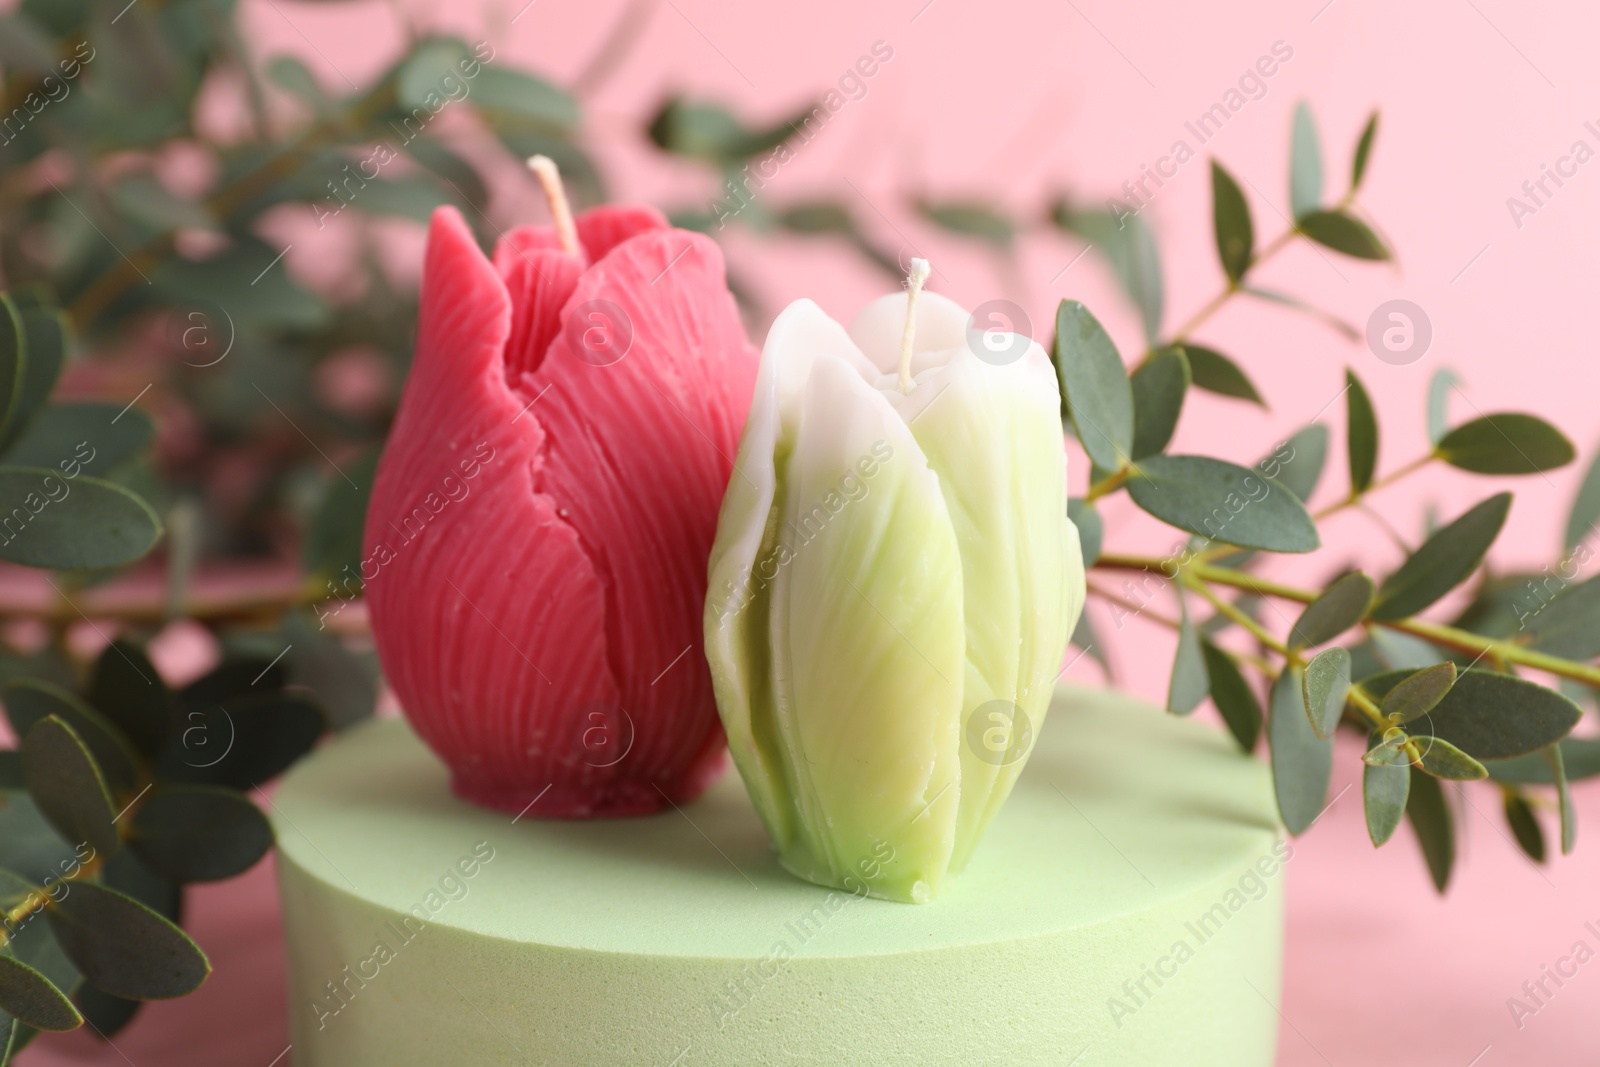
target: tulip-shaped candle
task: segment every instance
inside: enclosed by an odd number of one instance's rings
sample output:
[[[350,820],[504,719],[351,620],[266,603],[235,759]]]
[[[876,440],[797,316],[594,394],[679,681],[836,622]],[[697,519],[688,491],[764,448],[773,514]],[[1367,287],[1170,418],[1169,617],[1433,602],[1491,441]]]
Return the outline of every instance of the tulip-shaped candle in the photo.
[[[554,228],[521,227],[500,240],[491,265],[456,211],[442,208],[432,220],[424,271],[416,358],[375,481],[366,527],[362,575],[384,671],[416,731],[450,766],[454,791],[472,801],[530,816],[582,817],[642,813],[694,797],[721,769],[723,741],[701,645],[706,563],[757,365],[727,288],[719,248],[703,236],[669,228],[659,213],[640,207],[603,207],[572,219],[550,162],[534,160],[556,216]]]
[[[1065,457],[1056,377],[1041,347],[1018,334],[976,331],[967,313],[946,298],[920,291],[928,264],[916,260],[908,292],[886,296],[864,308],[848,333],[810,301],[797,301],[780,315],[770,331],[713,550],[705,620],[707,652],[732,755],[786,869],[807,880],[889,899],[926,902],[968,858],[1014,784],[1044,718],[1068,639],[1085,599],[1079,535],[1067,517]]]

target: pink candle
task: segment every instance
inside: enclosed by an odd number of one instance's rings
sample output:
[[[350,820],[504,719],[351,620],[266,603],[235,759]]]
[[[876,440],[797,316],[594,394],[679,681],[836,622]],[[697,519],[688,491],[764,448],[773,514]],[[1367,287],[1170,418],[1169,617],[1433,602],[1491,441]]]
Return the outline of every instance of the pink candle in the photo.
[[[551,164],[536,160],[533,167],[551,196],[555,227],[519,227],[501,239],[490,263],[455,210],[436,211],[429,231],[416,356],[376,478],[366,525],[363,575],[382,667],[416,731],[451,768],[453,789],[468,800],[535,818],[637,815],[694,797],[721,772],[725,749],[700,636],[707,560],[758,365],[726,286],[721,251],[704,236],[670,228],[650,207],[608,205],[572,219]]]

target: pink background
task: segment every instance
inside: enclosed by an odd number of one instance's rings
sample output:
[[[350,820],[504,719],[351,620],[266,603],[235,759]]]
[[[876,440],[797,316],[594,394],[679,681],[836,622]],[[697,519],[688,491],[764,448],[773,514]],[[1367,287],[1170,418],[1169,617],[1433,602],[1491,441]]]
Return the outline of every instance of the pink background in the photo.
[[[1382,107],[1383,123],[1362,201],[1399,253],[1398,265],[1374,266],[1296,246],[1263,269],[1260,282],[1305,296],[1358,324],[1389,298],[1414,300],[1432,317],[1434,344],[1419,363],[1396,368],[1299,314],[1237,300],[1195,336],[1241,360],[1274,406],[1271,412],[1203,395],[1192,400],[1174,448],[1253,459],[1339,396],[1344,366],[1354,366],[1374,395],[1384,431],[1380,472],[1426,451],[1423,400],[1431,372],[1449,365],[1465,379],[1452,414],[1533,409],[1566,428],[1589,459],[1599,434],[1590,320],[1600,236],[1600,160],[1590,163],[1519,229],[1505,201],[1580,138],[1600,147],[1583,122],[1600,119],[1600,72],[1592,60],[1596,20],[1577,6],[1474,0],[1118,4],[826,0],[786,5],[670,0],[633,6],[646,20],[640,45],[622,70],[587,101],[591,146],[607,167],[615,195],[678,205],[712,195],[702,170],[664,160],[634,133],[666,93],[679,90],[729,101],[750,121],[774,121],[823,91],[880,39],[895,55],[762,195],[774,204],[825,194],[847,201],[883,245],[932,257],[936,287],[970,306],[1000,296],[1023,303],[1044,340],[1056,300],[1077,296],[1098,312],[1130,356],[1139,348],[1136,320],[1096,256],[1071,264],[1082,243],[1038,230],[1021,241],[1018,269],[1007,273],[990,254],[922,226],[903,205],[912,196],[981,195],[1032,217],[1061,189],[1098,201],[1190,134],[1184,129],[1280,39],[1294,54],[1208,146],[1245,185],[1261,243],[1284,229],[1289,118],[1296,100],[1309,99],[1320,123],[1330,193],[1342,192],[1351,148],[1369,108]],[[1585,968],[1519,1031],[1505,1002],[1580,939],[1600,948],[1583,923],[1600,919],[1600,851],[1592,839],[1542,871],[1520,858],[1506,838],[1492,786],[1469,787],[1460,802],[1463,852],[1449,896],[1436,899],[1407,829],[1382,852],[1366,842],[1357,783],[1298,846],[1289,874],[1290,910],[1280,1058],[1282,1065],[1593,1063],[1600,962]],[[268,1064],[287,1046],[282,948],[268,863],[236,882],[192,893],[193,928],[217,972],[197,996],[152,1007],[108,1050],[79,1035],[41,1042],[25,1063]],[[586,65],[625,1],[491,0],[331,4],[244,0],[246,29],[260,56],[295,51],[338,92],[371,79],[401,44],[392,8],[406,10],[416,25],[489,40],[501,55],[565,83]],[[773,308],[806,294],[841,318],[887,287],[883,277],[828,243],[733,241],[729,252]],[[1190,316],[1222,283],[1211,244],[1205,158],[1189,161],[1147,210],[1164,251],[1169,326]],[[1553,564],[1579,468],[1513,481],[1518,503],[1492,562],[1501,567]],[[1414,540],[1429,500],[1448,518],[1501,486],[1490,480],[1432,470],[1376,498],[1385,515]],[[1371,520],[1349,512],[1331,524],[1326,549],[1278,568],[1287,579],[1313,584],[1352,560],[1381,572],[1399,553]],[[1158,699],[1164,687],[1171,640],[1137,619],[1120,632],[1098,603],[1094,622],[1111,638],[1122,685]],[[1175,538],[1117,498],[1105,508],[1110,545],[1161,553]],[[497,208],[501,218],[544,216],[535,192],[508,175]],[[1336,433],[1319,502],[1343,492],[1342,404],[1324,416]],[[309,240],[289,254],[291,268],[313,274],[326,252]],[[1600,791],[1579,787],[1580,817],[1600,818]],[[1360,763],[1342,751],[1333,789],[1351,784]],[[417,252],[414,234],[396,240],[398,270]],[[1070,677],[1096,680],[1086,659]]]

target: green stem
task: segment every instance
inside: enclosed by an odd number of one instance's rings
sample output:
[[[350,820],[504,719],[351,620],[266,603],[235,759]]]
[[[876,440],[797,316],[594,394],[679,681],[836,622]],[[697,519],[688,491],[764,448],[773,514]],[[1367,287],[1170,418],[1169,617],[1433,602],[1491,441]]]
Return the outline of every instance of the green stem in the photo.
[[[1574,680],[1600,689],[1600,667],[1551,656],[1512,642],[1487,637],[1454,627],[1413,618],[1367,620],[1369,624],[1417,636],[1432,644],[1475,656],[1497,657],[1497,662],[1519,665]],[[1183,571],[1186,581],[1221,585],[1308,605],[1319,596],[1318,592],[1296,588],[1231,569],[1205,564],[1192,564]],[[1111,554],[1103,554],[1094,566],[1109,569],[1135,570],[1158,569],[1166,565],[1166,561],[1151,557]]]
[[[1086,503],[1092,503],[1118,489],[1126,482],[1133,472],[1133,467],[1125,466],[1118,471],[1110,475],[1101,481],[1090,486],[1084,499]]]
[[[1275,637],[1259,623],[1237,607],[1218,596],[1196,577],[1193,570],[1185,569],[1179,573],[1181,583],[1210,602],[1220,613],[1245,629],[1266,647],[1276,651],[1292,664],[1299,663],[1299,656]]]
[[[1437,452],[1431,452],[1398,468],[1389,474],[1375,481],[1360,493],[1353,492],[1345,498],[1313,514],[1312,519],[1319,521],[1348,508],[1359,505],[1368,494],[1392,484],[1415,472],[1438,458]]]

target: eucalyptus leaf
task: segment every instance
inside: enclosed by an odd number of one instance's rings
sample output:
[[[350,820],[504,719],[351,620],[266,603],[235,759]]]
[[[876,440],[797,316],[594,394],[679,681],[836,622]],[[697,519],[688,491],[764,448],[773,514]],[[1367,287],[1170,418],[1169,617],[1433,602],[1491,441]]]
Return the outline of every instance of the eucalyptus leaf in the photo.
[[[1309,106],[1303,101],[1297,104],[1293,116],[1291,138],[1290,193],[1291,214],[1298,219],[1317,209],[1321,200],[1323,185],[1323,167],[1317,131]]]
[[[143,451],[154,437],[154,423],[148,414],[136,407],[97,401],[74,401],[49,404],[37,413],[19,438],[7,448],[3,458],[6,465],[48,469],[71,480],[81,473],[104,477],[120,464]]]
[[[1543,830],[1529,802],[1520,792],[1508,791],[1504,795],[1504,812],[1507,824],[1517,845],[1527,857],[1536,863],[1542,864],[1546,861],[1547,851]]]
[[[274,841],[271,827],[258,808],[243,795],[232,790],[206,786],[162,786],[151,793],[133,817],[129,845],[152,872],[177,884],[228,879],[252,867],[268,850]]]
[[[1403,564],[1380,585],[1371,616],[1376,619],[1393,620],[1417,614],[1447,594],[1476,570],[1503,527],[1511,505],[1511,493],[1500,493],[1481,502],[1438,531],[1418,548]]]
[[[1092,567],[1100,556],[1103,540],[1103,522],[1095,506],[1080,498],[1068,498],[1068,516],[1077,529],[1081,545],[1084,568]]]
[[[1015,237],[1015,226],[1009,218],[993,206],[979,201],[956,201],[939,203],[920,200],[915,205],[919,213],[936,227],[957,235],[975,238],[1001,249],[1009,248]]]
[[[1481,417],[1451,430],[1436,444],[1436,455],[1445,462],[1460,469],[1482,474],[1501,475],[1524,475],[1556,469],[1572,461],[1576,454],[1572,444],[1561,432],[1542,419],[1524,413],[1497,413]]]
[[[197,988],[210,973],[210,964],[197,945],[177,926],[127,895],[91,882],[81,882],[46,912],[64,951],[92,985],[113,995],[135,1000],[167,999],[183,996]]]
[[[1230,733],[1245,753],[1253,752],[1264,720],[1259,700],[1230,654],[1210,641],[1202,640],[1201,644],[1211,697]]]
[[[147,759],[154,759],[160,752],[174,720],[174,701],[160,674],[140,646],[119,638],[108,645],[97,659],[91,671],[87,693],[88,702],[129,740],[137,751]]]
[[[1600,452],[1587,470],[1568,516],[1564,538],[1564,546],[1569,551],[1573,550],[1591,534],[1600,522]]]
[[[1450,393],[1461,381],[1460,377],[1453,371],[1448,368],[1441,367],[1434,372],[1429,381],[1427,403],[1427,427],[1430,441],[1436,446],[1449,431],[1448,409]]]
[[[1375,595],[1375,588],[1371,579],[1359,571],[1353,571],[1339,578],[1305,608],[1292,627],[1289,641],[1291,648],[1299,649],[1324,644],[1363,621]]]
[[[1369,639],[1374,658],[1380,665],[1378,670],[1360,672],[1363,679],[1383,670],[1414,670],[1432,666],[1445,661],[1450,657],[1438,647],[1412,635],[1383,628],[1370,628]]]
[[[1498,781],[1516,784],[1554,785],[1554,779],[1549,761],[1542,751],[1511,759],[1486,761],[1490,776]],[[1569,782],[1583,780],[1600,775],[1600,739],[1568,736],[1559,742],[1565,775]]]
[[[22,374],[14,404],[10,406],[11,417],[0,434],[0,455],[11,445],[26,428],[34,413],[40,410],[55,387],[66,359],[69,331],[65,315],[58,309],[39,302],[26,301],[14,293],[17,311],[21,314],[25,354]],[[0,362],[0,379],[8,369]]]
[[[1348,429],[1347,445],[1352,497],[1359,497],[1371,485],[1376,466],[1379,436],[1375,413],[1368,393],[1353,371],[1346,370],[1347,423]]]
[[[16,414],[25,378],[26,362],[24,323],[22,313],[7,295],[0,293],[0,438],[4,438]]]
[[[1561,745],[1553,745],[1543,751],[1550,768],[1553,780],[1557,790],[1558,807],[1560,822],[1560,847],[1563,855],[1570,854],[1574,848],[1576,831],[1576,814],[1565,770],[1563,751]]]
[[[1078,648],[1096,662],[1101,668],[1108,680],[1114,680],[1113,668],[1107,650],[1099,638],[1098,633],[1091,620],[1089,611],[1081,612],[1068,643]]]
[[[1565,737],[1582,718],[1582,710],[1563,694],[1515,676],[1473,667],[1460,673],[1454,685],[1427,716],[1428,734],[1448,741],[1479,760],[1503,760],[1535,752]],[[1411,674],[1398,670],[1361,681],[1364,691],[1382,703],[1393,689]]]
[[[480,111],[489,113],[492,119],[497,116],[525,121],[549,128],[553,131],[570,131],[578,125],[580,116],[578,104],[568,92],[542,79],[508,67],[485,65],[470,83],[470,98]]]
[[[1350,188],[1352,192],[1356,191],[1362,183],[1369,160],[1377,130],[1379,117],[1378,111],[1371,113],[1360,137],[1353,155]]]
[[[1243,370],[1232,360],[1213,349],[1184,341],[1180,346],[1188,358],[1194,387],[1216,394],[1248,401],[1266,408],[1267,404]]]
[[[1591,660],[1600,655],[1600,576],[1574,586],[1569,586],[1524,620],[1524,635],[1530,647],[1546,654],[1580,662]]]
[[[1411,782],[1411,769],[1402,752],[1392,748],[1385,748],[1381,759],[1374,762],[1365,762],[1363,768],[1363,796],[1365,819],[1370,839],[1375,847],[1382,846],[1390,839],[1405,813]]]
[[[89,985],[84,985],[76,995],[78,1007],[84,1018],[94,1029],[97,1034],[109,1040],[126,1027],[142,1006],[142,1002],[129,1000],[111,995]]]
[[[1416,739],[1420,755],[1421,768],[1433,777],[1454,780],[1480,780],[1487,777],[1488,772],[1482,764],[1453,745],[1437,737]]]
[[[1281,448],[1257,464],[1257,469],[1280,482],[1303,502],[1309,501],[1320,479],[1325,464],[1329,437],[1327,428],[1319,424],[1311,424],[1299,430],[1287,440]],[[1286,458],[1278,458],[1283,449],[1289,450]]]
[[[137,758],[127,740],[109,720],[74,694],[52,683],[33,678],[22,678],[6,686],[2,694],[7,718],[17,737],[26,737],[37,724],[51,715],[63,720],[85,744],[114,795],[131,790],[139,778]]]
[[[1147,347],[1156,348],[1163,312],[1164,288],[1158,251],[1151,228],[1142,215],[1123,209],[1114,211],[1076,210],[1063,200],[1056,203],[1051,210],[1051,219],[1059,228],[1082,237],[1109,262],[1125,293],[1139,311]]]
[[[285,54],[275,56],[266,63],[264,73],[269,80],[294,96],[309,107],[314,114],[320,114],[328,109],[329,99],[314,74],[299,58]]]
[[[220,785],[246,791],[271,780],[308,752],[327,728],[327,715],[309,695],[291,691],[243,693],[210,703],[182,702],[179,727],[158,765],[163,775],[174,782]]]
[[[1405,810],[1415,832],[1436,891],[1443,893],[1450,881],[1456,854],[1454,818],[1437,779],[1411,767],[1409,796]]]
[[[1224,461],[1207,457],[1155,455],[1142,459],[1126,486],[1137,506],[1164,522],[1197,535],[1243,547],[1282,552],[1309,552],[1320,546],[1316,528],[1302,502],[1285,486],[1259,473]]]
[[[1351,656],[1345,648],[1334,646],[1322,651],[1305,666],[1302,681],[1302,693],[1305,711],[1312,729],[1319,739],[1330,740],[1341,718],[1350,686]]]
[[[1308,238],[1328,248],[1356,258],[1372,260],[1387,260],[1391,254],[1374,232],[1362,221],[1342,210],[1317,210],[1297,219],[1296,228]]]
[[[360,566],[364,556],[363,534],[366,514],[381,449],[374,447],[344,469],[344,478],[335,473],[324,479],[321,498],[313,513],[305,543],[304,561],[307,572],[316,578],[344,585],[353,582],[356,587],[349,593],[354,596],[361,589]]]
[[[1053,357],[1077,435],[1093,463],[1108,471],[1119,471],[1133,449],[1134,427],[1133,393],[1122,360],[1108,334],[1097,320],[1079,301],[1063,300],[1058,309]]]
[[[1299,667],[1288,666],[1271,687],[1268,735],[1275,792],[1281,817],[1289,833],[1295,836],[1307,830],[1323,811],[1332,767],[1333,741],[1319,739],[1312,729],[1306,713],[1302,693],[1302,673]]]
[[[1174,665],[1171,672],[1167,704],[1168,711],[1178,715],[1188,715],[1205,699],[1209,692],[1210,684],[1200,638],[1189,616],[1180,594],[1179,602],[1181,619]]]
[[[95,570],[125,565],[145,555],[160,536],[161,524],[153,509],[138,496],[111,482],[88,476],[67,480],[56,470],[0,466],[0,508],[9,509],[0,512],[0,559],[32,567],[65,570]]]
[[[1253,226],[1248,206],[1237,183],[1220,164],[1213,160],[1211,164],[1213,214],[1213,225],[1217,250],[1224,271],[1231,283],[1238,284],[1250,267],[1254,253],[1254,239]]]
[[[1136,460],[1165,451],[1175,431],[1190,381],[1190,367],[1181,345],[1159,351],[1129,376],[1134,404],[1134,426],[1132,458]]]
[[[1447,661],[1417,671],[1402,679],[1390,689],[1381,701],[1380,710],[1396,722],[1402,724],[1409,723],[1429,713],[1448,695],[1458,676],[1456,664]]]
[[[0,1010],[28,1025],[43,1031],[69,1031],[81,1025],[84,1020],[70,1000],[41,973],[11,955],[0,953]]]
[[[121,844],[115,822],[118,813],[104,779],[86,745],[66,722],[52,715],[30,728],[22,743],[24,777],[29,791],[42,814],[67,842],[85,842],[98,853],[110,856]]]

